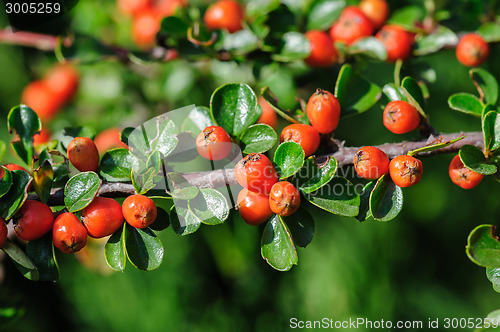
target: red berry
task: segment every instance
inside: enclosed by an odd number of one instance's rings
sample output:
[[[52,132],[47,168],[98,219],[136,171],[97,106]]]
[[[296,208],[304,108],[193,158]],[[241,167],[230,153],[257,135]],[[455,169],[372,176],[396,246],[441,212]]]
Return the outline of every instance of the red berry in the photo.
[[[67,102],[75,93],[77,89],[79,81],[79,75],[76,69],[72,65],[68,64],[59,64],[55,66],[45,75],[44,80],[47,86],[52,92],[54,96],[53,98],[64,101],[63,103]]]
[[[392,132],[396,134],[404,134],[416,129],[420,123],[420,117],[419,113],[416,108],[411,105],[405,101],[398,100],[388,103],[383,113],[383,122],[385,127]]]
[[[346,6],[343,10],[337,21],[332,26],[330,30],[330,35],[335,42],[343,42],[349,45],[364,37],[371,36],[374,31],[372,24],[366,15],[356,6]]]
[[[197,149],[199,154],[206,159],[211,160],[219,160],[223,159],[229,155],[232,149],[233,144],[231,138],[228,134],[222,127],[216,126],[209,126],[204,129],[198,136],[196,140]]]
[[[25,104],[31,108],[35,111],[42,121],[47,121],[53,118],[58,112],[63,103],[61,99],[56,97],[45,81],[40,80],[29,83],[22,92],[21,97],[21,102]]]
[[[243,188],[238,194],[237,203],[237,209],[245,222],[250,225],[256,226],[261,224],[267,220],[271,217],[273,213],[270,207],[269,196],[264,194],[256,193]]]
[[[7,226],[5,221],[4,219],[0,217],[0,248],[2,248],[7,238],[8,232]]]
[[[130,15],[134,15],[145,9],[149,8],[152,4],[152,0],[117,0],[117,7],[123,14]]]
[[[380,40],[384,45],[387,51],[387,61],[394,62],[399,59],[406,60],[410,57],[412,46],[414,39],[413,34],[404,30],[400,27],[395,25],[386,25],[376,34],[376,38]]]
[[[389,171],[389,165],[390,161],[386,154],[381,150],[375,147],[371,146],[365,146],[357,151],[354,157],[354,166],[357,173],[360,177],[365,179],[372,180],[378,179]]]
[[[82,172],[89,171],[94,171],[98,169],[99,163],[99,153],[95,144],[92,139],[84,137],[75,137],[68,145],[67,150],[68,158],[73,166]]]
[[[260,123],[266,124],[274,128],[276,128],[276,127],[278,123],[278,118],[276,112],[262,96],[259,96],[258,100],[258,104],[260,105],[262,109],[262,113],[257,122]]]
[[[272,163],[265,155],[257,153],[251,153],[238,162],[235,167],[235,175],[236,179],[240,185],[249,190],[257,193],[269,195],[271,188],[278,180],[278,175]]]
[[[413,157],[406,155],[402,155],[395,158],[390,162],[389,169],[390,175],[394,183],[400,187],[409,187],[414,185],[418,183],[421,179],[423,171],[423,165],[421,161]]]
[[[67,212],[58,216],[54,222],[53,231],[53,243],[58,249],[65,253],[70,254],[80,251],[86,245],[87,237],[87,230],[78,218],[72,213]]]
[[[377,29],[383,25],[387,19],[389,14],[389,7],[386,0],[362,0],[359,5],[359,8],[366,16],[371,22],[374,28]]]
[[[452,160],[449,166],[449,176],[453,183],[464,189],[471,189],[478,185],[481,181],[483,179],[484,175],[473,171],[464,166],[458,154]]]
[[[19,170],[25,171],[29,173],[25,168],[16,164],[6,164],[2,166],[6,168],[10,171]],[[2,167],[0,167],[0,179],[2,179],[4,175],[4,171]]]
[[[153,200],[148,197],[141,195],[136,194],[127,197],[122,204],[122,212],[125,219],[131,226],[138,228],[143,228],[147,227],[151,224],[156,220],[157,212],[157,208]]]
[[[38,239],[51,230],[54,223],[54,216],[49,206],[41,202],[32,200],[27,200],[13,218],[14,229],[18,237],[26,241]]]
[[[165,17],[174,15],[179,8],[185,7],[189,4],[187,0],[158,0],[155,5],[155,10],[159,13],[161,17]]]
[[[51,140],[51,133],[48,129],[42,128],[42,130],[38,133],[33,136],[33,145],[36,146],[47,143]]]
[[[331,66],[337,61],[338,55],[337,51],[334,46],[333,42],[328,34],[322,31],[316,30],[312,30],[305,33],[305,37],[306,36],[310,44],[311,50],[310,55],[304,60],[308,65],[312,67],[326,67]]]
[[[334,95],[327,91],[318,89],[310,98],[307,104],[306,109],[307,115],[311,124],[319,133],[326,134],[333,132],[337,128],[341,110],[339,101]]]
[[[474,33],[470,33],[462,37],[457,46],[456,51],[456,57],[463,65],[471,67],[475,67],[480,65],[486,61],[489,55],[489,46],[487,42],[480,36]]]
[[[118,202],[111,198],[97,197],[87,207],[83,209],[81,214],[84,225],[87,230],[89,236],[96,238],[104,237],[110,235],[118,230],[123,225],[124,219],[122,211],[122,208]]]
[[[156,35],[160,29],[161,22],[161,18],[155,10],[149,8],[139,12],[134,16],[132,26],[132,38],[135,44],[142,49],[146,49],[150,48],[154,45],[155,41]]]
[[[317,130],[313,127],[309,125],[301,124],[293,124],[284,128],[281,133],[280,138],[280,142],[287,142],[291,141],[300,144],[304,151],[306,156],[314,154],[318,148],[320,143],[320,136]]]
[[[121,130],[118,128],[110,128],[101,132],[95,137],[94,142],[100,154],[103,155],[107,151],[113,148],[129,148],[126,144],[121,141],[120,136]]]
[[[204,21],[207,27],[211,30],[224,29],[231,33],[241,30],[243,28],[242,24],[244,17],[244,10],[242,6],[238,2],[231,0],[221,0],[209,6],[204,16]]]
[[[269,198],[270,205],[271,211],[281,216],[289,216],[296,212],[300,205],[300,193],[290,182],[286,181],[281,181],[273,185]]]

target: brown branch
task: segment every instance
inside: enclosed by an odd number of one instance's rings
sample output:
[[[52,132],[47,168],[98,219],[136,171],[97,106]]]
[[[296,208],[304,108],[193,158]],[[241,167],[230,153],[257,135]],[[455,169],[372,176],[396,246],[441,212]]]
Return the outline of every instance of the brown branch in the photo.
[[[57,36],[36,33],[23,31],[19,31],[15,32],[10,29],[4,29],[0,31],[0,42],[9,44],[16,45],[31,47],[39,49],[43,51],[53,51],[57,44],[58,40]],[[64,43],[69,42],[69,39],[65,39]]]

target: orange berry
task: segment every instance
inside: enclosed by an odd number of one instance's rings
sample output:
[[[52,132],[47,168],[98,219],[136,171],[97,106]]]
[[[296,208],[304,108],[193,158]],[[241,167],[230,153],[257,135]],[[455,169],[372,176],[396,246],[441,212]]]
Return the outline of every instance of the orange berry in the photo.
[[[41,237],[51,230],[54,223],[54,216],[49,206],[41,202],[33,200],[27,200],[15,215],[13,218],[14,229],[18,237],[26,241],[29,241],[37,239]]]
[[[269,197],[270,207],[273,212],[281,216],[289,216],[296,212],[300,205],[300,193],[290,182],[286,181],[282,181],[274,184],[271,190]]]
[[[238,195],[236,208],[245,222],[250,225],[256,226],[261,224],[267,220],[271,217],[273,213],[270,208],[269,197],[268,195],[252,192],[245,188],[243,188]]]
[[[389,165],[390,161],[386,154],[381,150],[375,147],[371,146],[366,146],[359,149],[356,153],[354,157],[354,166],[357,173],[360,177],[365,179],[372,180],[377,179],[389,172]]]
[[[206,159],[211,160],[219,160],[223,159],[227,157],[231,151],[233,146],[231,138],[227,132],[221,127],[217,126],[209,126],[202,131],[198,136],[196,140],[197,151],[200,155]]]
[[[53,227],[53,242],[56,247],[64,253],[71,254],[80,251],[86,245],[87,237],[87,230],[78,218],[73,213],[67,212],[58,216],[55,221]]]
[[[333,65],[337,61],[338,55],[337,51],[334,46],[333,42],[328,34],[322,31],[314,30],[305,32],[305,36],[309,41],[311,49],[310,55],[304,60],[309,66],[314,67],[328,67]]]
[[[383,27],[376,35],[376,38],[380,40],[384,45],[387,51],[387,61],[394,62],[399,59],[406,60],[410,57],[413,41],[414,43],[414,38],[412,33],[406,31],[400,27],[395,25],[388,25]]]
[[[330,30],[330,35],[334,42],[343,42],[349,45],[364,37],[371,36],[374,31],[373,25],[366,15],[356,6],[346,6],[343,10],[337,21],[332,26]]]
[[[251,153],[238,162],[235,167],[235,177],[238,183],[243,187],[257,193],[268,195],[271,190],[271,188],[278,180],[278,176],[275,168],[271,161],[264,155],[259,153]]]
[[[383,113],[383,122],[384,126],[392,132],[396,134],[404,134],[416,129],[420,123],[420,117],[419,113],[416,108],[411,105],[407,102],[399,100],[388,103]]]
[[[260,123],[266,124],[274,128],[276,128],[276,127],[278,123],[278,118],[276,112],[268,102],[261,96],[259,96],[258,100],[258,104],[260,105],[262,109],[262,113],[257,122]]]
[[[120,204],[114,199],[102,197],[96,197],[87,207],[83,209],[81,214],[84,225],[87,230],[89,236],[96,238],[104,237],[112,234],[118,230],[123,224],[124,218]]]
[[[68,159],[70,160],[71,164],[81,172],[90,171],[96,171],[99,165],[99,153],[95,144],[94,141],[89,138],[83,137],[75,137],[69,144],[67,148]]]
[[[489,55],[489,46],[487,42],[480,36],[477,34],[471,33],[462,37],[459,42],[456,49],[456,57],[463,65],[471,67],[475,67],[480,65],[486,61]]]
[[[138,13],[134,17],[132,27],[132,38],[135,44],[139,47],[145,49],[149,48],[153,46],[155,42],[156,35],[160,29],[161,19],[157,12],[151,9],[147,9]]]
[[[449,176],[453,183],[464,189],[471,189],[475,187],[480,183],[484,176],[484,175],[473,171],[464,166],[458,154],[452,160],[449,166]]]
[[[241,30],[243,28],[242,24],[244,17],[244,10],[241,4],[235,1],[231,0],[221,0],[209,6],[204,16],[204,21],[207,27],[211,30],[222,29],[226,30],[231,33]]]
[[[366,16],[371,22],[374,28],[377,29],[383,25],[387,19],[389,14],[389,7],[386,0],[362,0],[359,5],[359,8]]]
[[[311,124],[319,133],[326,134],[333,132],[337,128],[339,121],[341,109],[340,108],[340,104],[337,98],[329,92],[318,88],[317,90],[310,98],[306,106],[307,115]]]
[[[127,197],[124,201],[122,205],[122,212],[125,219],[131,226],[138,228],[143,228],[147,227],[154,222],[157,216],[157,208],[153,200],[148,197],[141,195],[136,194]]]
[[[418,183],[421,179],[423,171],[423,165],[421,161],[413,157],[406,155],[402,155],[395,158],[390,162],[389,169],[390,175],[394,183],[400,187],[409,187],[414,185]]]
[[[63,103],[62,99],[56,97],[45,81],[40,80],[29,83],[22,92],[21,97],[21,103],[25,104],[31,108],[35,111],[42,121],[47,121],[53,118],[58,112]]]
[[[318,148],[320,143],[320,136],[317,130],[313,127],[309,125],[301,124],[293,124],[284,128],[281,133],[280,138],[280,142],[286,142],[291,141],[300,144],[304,151],[306,156],[314,154]]]
[[[47,86],[53,93],[56,99],[61,100],[63,104],[68,101],[75,93],[78,87],[79,79],[79,75],[75,67],[69,64],[59,64],[55,66],[45,75],[44,80]]]
[[[120,140],[120,136],[121,130],[118,128],[110,128],[101,132],[95,137],[94,142],[100,154],[103,155],[107,151],[113,148],[128,148],[128,146]]]

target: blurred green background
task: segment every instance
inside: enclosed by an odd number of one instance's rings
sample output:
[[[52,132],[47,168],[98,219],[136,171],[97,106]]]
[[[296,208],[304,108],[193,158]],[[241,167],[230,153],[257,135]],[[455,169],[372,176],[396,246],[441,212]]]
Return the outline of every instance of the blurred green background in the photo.
[[[396,219],[387,223],[342,218],[311,208],[316,221],[314,240],[306,249],[299,249],[299,265],[284,273],[273,270],[260,256],[260,229],[246,225],[234,211],[226,224],[215,227],[202,226],[194,235],[179,238],[170,228],[159,233],[166,250],[163,265],[154,272],[141,272],[129,265],[124,273],[109,273],[102,261],[97,262],[100,272],[83,267],[75,257],[58,253],[61,274],[60,283],[31,282],[22,278],[8,259],[3,259],[3,280],[0,286],[0,308],[16,308],[23,317],[3,328],[7,331],[281,331],[289,329],[292,316],[300,320],[320,320],[325,317],[337,320],[362,317],[371,320],[422,320],[450,317],[479,318],[500,307],[500,295],[494,292],[483,268],[474,265],[465,254],[466,239],[470,231],[479,224],[497,224],[500,208],[497,194],[498,184],[488,177],[472,191],[465,191],[452,184],[447,172],[451,154],[424,159],[424,177],[418,186],[406,189],[404,209]],[[89,125],[99,131],[112,126],[135,126],[157,114],[191,104],[208,106],[211,91],[225,82],[246,82],[257,88],[269,84],[284,108],[297,107],[296,95],[306,99],[318,86],[332,92],[339,68],[309,70],[300,64],[267,66],[259,79],[254,78],[251,64],[208,60],[192,63],[182,60],[141,66],[110,61],[77,66],[81,79],[77,96],[48,126],[55,132],[66,126]],[[467,69],[458,63],[452,50],[412,60],[404,65],[403,73],[420,77],[424,71],[437,79],[428,83],[430,97],[427,109],[433,125],[441,132],[480,131],[480,121],[448,109],[447,97],[456,92],[475,92]],[[41,27],[41,31],[56,33],[74,30],[95,36],[107,42],[133,48],[130,38],[130,20],[117,12],[113,0],[86,0],[80,2],[69,15],[56,23]],[[5,119],[10,108],[20,102],[20,93],[28,82],[39,78],[56,62],[54,54],[17,46],[0,45],[0,114]],[[381,123],[383,99],[367,113],[341,121],[335,136],[350,146],[371,145],[417,138],[416,134],[397,136],[386,130]],[[454,6],[463,16],[450,18],[447,22],[450,27],[467,31],[474,30],[480,23],[469,18],[483,9],[480,1],[445,1],[440,4]],[[366,62],[352,64],[366,77],[381,85],[393,81],[393,65]],[[499,45],[493,44],[489,61],[483,66],[500,78]],[[0,124],[0,139],[10,141],[6,125],[4,120]],[[422,5],[420,1],[390,1],[392,9],[409,3]],[[19,162],[10,152],[2,162]],[[352,178],[353,169],[347,168],[340,171]],[[3,28],[8,24],[3,16],[0,21]]]

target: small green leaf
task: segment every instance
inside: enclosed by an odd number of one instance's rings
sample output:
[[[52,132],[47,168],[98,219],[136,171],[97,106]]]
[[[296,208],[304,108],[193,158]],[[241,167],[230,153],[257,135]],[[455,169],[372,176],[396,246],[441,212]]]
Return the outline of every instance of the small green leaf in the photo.
[[[325,162],[320,165],[316,164],[315,158],[309,157],[305,162],[303,167],[299,171],[296,176],[299,182],[298,189],[302,192],[307,194],[317,190],[326,184],[333,179],[338,168],[338,164],[336,159],[332,157],[328,157]]]
[[[26,249],[26,254],[31,260],[37,268],[39,273],[39,280],[44,281],[50,281],[57,282],[59,278],[59,268],[55,256],[54,247],[52,239],[52,231],[51,231],[42,237],[38,239],[34,240],[28,242]]]
[[[210,109],[206,107],[200,106],[199,107],[195,107],[189,112],[187,116],[183,122],[181,127],[183,131],[190,131],[197,135],[207,127],[215,125],[214,121],[211,117]]]
[[[353,70],[352,66],[348,64],[344,64],[341,69],[338,76],[335,87],[335,95],[339,100],[341,107],[341,117],[345,117],[361,113],[372,107],[378,100],[381,96],[381,90],[379,86],[366,80]]]
[[[222,224],[229,217],[229,206],[223,194],[214,189],[208,188],[203,188],[199,190],[200,194],[196,198],[189,200],[188,205],[192,213],[200,219],[202,223],[209,225],[215,225]]]
[[[9,239],[6,239],[6,241],[1,249],[5,252],[14,263],[16,267],[23,275],[26,278],[34,281],[39,280],[39,273],[37,268],[28,256],[15,244]]]
[[[12,184],[7,194],[0,198],[0,209],[1,215],[4,220],[8,220],[19,210],[25,201],[27,199],[28,195],[27,191],[32,181],[31,176],[26,172],[22,170],[15,170],[11,171],[12,179]]]
[[[132,184],[136,192],[143,195],[156,186],[155,181],[157,177],[158,172],[154,168],[150,168],[143,173],[137,172],[132,168],[131,176]]]
[[[482,124],[485,144],[485,149],[488,151],[492,151],[500,148],[500,114],[496,111],[489,111],[483,118]]]
[[[300,60],[307,58],[310,54],[311,50],[310,44],[308,40],[304,34],[297,32],[290,31],[283,35],[282,44],[281,50],[279,54],[275,54],[271,57],[276,61],[289,62],[293,61]]]
[[[330,0],[316,0],[312,5],[308,15],[307,30],[326,30],[330,28],[340,15],[341,12],[346,5],[345,0],[338,0],[334,1]]]
[[[4,156],[5,156],[6,148],[6,143],[4,141],[0,141],[0,161],[3,160]]]
[[[399,100],[408,101],[404,92],[403,88],[397,86],[393,83],[385,84],[382,90],[384,94],[389,100],[390,101],[395,101]]]
[[[310,194],[306,195],[307,200],[313,204],[327,211],[338,215],[350,217],[355,217],[359,214],[360,196],[355,191],[354,185],[346,179],[342,177],[334,177],[327,185],[322,187],[318,190]]]
[[[278,146],[275,152],[274,159],[280,179],[285,179],[293,175],[300,170],[304,163],[304,159],[305,155],[304,151],[299,143],[293,142],[284,142]]]
[[[498,98],[498,93],[499,87],[498,82],[494,76],[484,69],[480,68],[472,68],[469,73],[478,90],[480,96],[484,96],[484,102],[489,104],[496,105]]]
[[[495,165],[487,163],[484,155],[482,151],[478,148],[472,145],[465,145],[460,148],[459,153],[460,158],[463,164],[468,168],[478,173],[485,175],[489,175],[493,174],[497,172],[497,168]]]
[[[291,269],[293,265],[298,264],[298,255],[289,230],[287,226],[278,215],[274,215],[267,223],[263,231],[261,242],[261,254],[268,264],[278,271],[287,271]]]
[[[222,40],[223,49],[237,55],[241,55],[249,53],[255,50],[259,47],[260,42],[258,38],[252,31],[247,29],[243,29],[233,33],[228,33],[223,30],[223,42]]]
[[[420,86],[416,80],[414,78],[410,77],[405,77],[402,81],[401,85],[402,89],[408,93],[420,107],[422,109],[426,108],[425,107],[425,103],[424,94]]]
[[[500,293],[500,268],[488,268],[490,267],[486,268],[486,274],[489,281],[492,282],[493,286],[493,288],[496,292]]]
[[[448,28],[444,26],[440,26],[433,31],[433,32],[418,39],[415,44],[416,47],[414,51],[414,55],[420,56],[429,54],[434,53],[443,48],[448,46],[455,47],[458,42],[458,37],[453,31]]]
[[[132,127],[127,127],[123,129],[122,130],[120,133],[120,138],[121,142],[122,142],[128,146],[129,144],[129,137],[131,133],[136,129]]]
[[[301,206],[295,213],[290,216],[286,217],[282,217],[288,227],[295,245],[301,247],[305,248],[312,240],[314,233],[315,227],[314,220],[310,213],[303,207]]]
[[[108,181],[113,182],[118,182],[131,181],[131,173],[132,169],[136,168],[137,169],[139,165],[136,157],[131,154],[128,149],[120,148],[109,150],[102,156],[100,164],[100,172],[103,178]]]
[[[449,97],[448,104],[451,109],[459,111],[464,113],[473,115],[477,116],[481,116],[483,108],[483,105],[479,99],[475,96],[471,94],[467,93],[458,93]]]
[[[370,200],[371,194],[376,185],[377,181],[369,181],[364,187],[361,193],[360,194],[360,200],[359,213],[356,217],[360,222],[364,221],[370,217],[372,216],[370,209]]]
[[[139,159],[143,161],[148,160],[153,153],[157,152],[161,153],[164,157],[168,156],[175,148],[178,142],[177,133],[177,128],[174,122],[171,120],[162,116],[158,116],[146,122],[141,126],[137,128],[129,134],[128,141],[129,151]]]
[[[498,237],[494,236],[495,226],[491,225],[478,225],[469,235],[466,248],[466,252],[471,261],[480,266],[494,268],[500,268],[500,242],[498,241]]]
[[[254,124],[247,128],[247,130],[242,134],[241,138],[241,142],[245,145],[243,153],[247,154],[252,153],[263,153],[269,150],[273,147],[277,140],[277,135],[273,128],[268,125],[264,124]]]
[[[72,177],[67,183],[64,189],[64,199],[65,205],[68,209],[69,212],[74,212],[82,210],[92,202],[100,189],[101,184],[101,180],[95,172],[82,172]]]
[[[50,196],[50,194],[53,184],[54,176],[54,172],[52,166],[48,160],[45,160],[37,169],[33,171],[33,182],[35,190],[39,197],[42,202],[47,203]]]
[[[125,245],[128,259],[135,267],[141,270],[149,271],[157,269],[162,263],[164,252],[164,248],[160,240],[152,230],[147,227],[142,229],[133,227],[126,223],[125,228]]]
[[[47,160],[51,165],[53,170],[54,176],[53,183],[53,187],[60,187],[64,186],[69,178],[70,171],[69,168],[69,162],[67,158],[59,151],[55,150],[44,149],[39,156],[39,164],[43,164]]]
[[[500,41],[500,26],[498,23],[494,22],[487,22],[483,24],[477,29],[476,33],[483,37],[484,39],[487,43]]]
[[[16,132],[19,138],[19,141],[12,142],[12,146],[17,154],[25,163],[29,165],[34,154],[33,141],[33,136],[37,133],[41,131],[42,127],[41,121],[35,111],[25,105],[22,104],[12,108],[8,115],[8,129],[10,133]]]
[[[377,182],[370,195],[369,205],[370,207],[370,212],[374,219],[380,221],[388,221],[394,219],[402,209],[403,205],[403,194],[401,188],[395,185],[389,176],[385,173]]]
[[[4,196],[10,190],[13,180],[13,176],[11,172],[7,168],[2,166],[2,168],[4,172],[4,174],[2,178],[0,178],[0,198]]]
[[[159,34],[164,34],[170,37],[178,39],[181,38],[187,38],[188,26],[183,20],[178,17],[174,16],[169,16],[162,19],[160,30]]]
[[[421,153],[433,151],[441,149],[451,145],[467,137],[463,135],[459,137],[449,141],[437,143],[425,146],[424,147],[409,151],[407,154],[410,156],[413,156],[419,153]]]
[[[170,220],[172,228],[177,235],[187,235],[196,232],[199,228],[202,222],[187,206],[187,201],[178,201],[172,208],[170,212]]]
[[[73,139],[77,137],[85,137],[93,139],[95,137],[96,133],[95,129],[94,129],[90,127],[82,126],[84,127],[65,127],[63,130],[63,135],[60,140],[63,146],[66,148]]]
[[[417,22],[421,22],[424,17],[424,13],[423,9],[419,6],[414,6],[408,5],[410,6],[404,6],[392,12],[390,17],[387,23],[399,25],[405,28],[405,30],[412,31],[415,29],[415,25]]]
[[[189,182],[179,173],[173,172],[169,172],[167,176],[169,194],[174,198],[182,200],[187,200],[194,199],[198,195],[199,191],[198,187],[191,186]]]
[[[353,44],[347,49],[349,54],[365,56],[369,58],[381,61],[385,61],[387,58],[387,50],[384,44],[378,39],[374,37],[367,37],[360,39]]]
[[[105,257],[107,263],[113,270],[118,271],[124,271],[126,263],[127,258],[125,248],[125,235],[126,233],[125,228],[127,223],[124,223],[123,227],[120,227],[115,233],[111,235],[106,244],[104,249]]]
[[[251,88],[245,84],[226,84],[215,90],[211,97],[210,105],[213,118],[217,124],[225,129],[231,136],[238,136],[242,134],[246,128],[257,121],[261,113],[257,103],[257,98]]]
[[[266,101],[275,111],[275,112],[283,118],[293,123],[298,123],[296,124],[302,123],[297,119],[296,119],[289,114],[289,113],[284,111],[278,106],[276,98],[274,94],[270,91],[269,87],[265,86],[261,91],[262,96]]]

